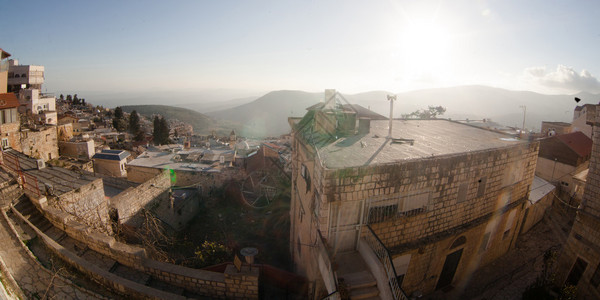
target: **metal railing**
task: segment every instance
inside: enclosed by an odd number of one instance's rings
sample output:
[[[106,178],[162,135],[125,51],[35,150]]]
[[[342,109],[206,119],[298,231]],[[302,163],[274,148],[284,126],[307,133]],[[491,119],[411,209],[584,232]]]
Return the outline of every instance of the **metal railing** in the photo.
[[[366,242],[376,255],[377,257],[384,267],[392,294],[395,300],[408,300],[407,296],[405,295],[398,282],[396,272],[392,262],[391,257],[388,250],[385,246],[377,236],[369,225],[365,225],[367,229],[365,233],[364,238]]]

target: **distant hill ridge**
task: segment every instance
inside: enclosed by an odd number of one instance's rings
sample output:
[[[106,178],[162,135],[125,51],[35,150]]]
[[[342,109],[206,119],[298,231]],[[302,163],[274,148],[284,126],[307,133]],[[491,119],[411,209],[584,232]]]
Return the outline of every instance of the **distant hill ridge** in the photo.
[[[124,112],[130,113],[135,109],[137,113],[149,118],[154,114],[159,114],[168,120],[171,119],[176,119],[189,124],[194,128],[194,132],[201,133],[208,133],[213,129],[219,129],[219,124],[209,117],[196,111],[184,108],[164,105],[129,105],[125,106],[121,106]]]

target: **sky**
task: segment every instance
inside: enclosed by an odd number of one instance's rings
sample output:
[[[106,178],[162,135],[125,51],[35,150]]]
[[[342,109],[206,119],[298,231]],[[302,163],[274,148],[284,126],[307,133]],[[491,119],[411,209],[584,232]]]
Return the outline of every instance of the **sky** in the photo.
[[[207,91],[242,96],[265,91],[286,89],[316,92],[328,88],[334,88],[344,93],[356,93],[374,90],[400,92],[419,89],[465,85],[486,85],[514,90],[528,90],[547,94],[600,93],[600,58],[600,1],[514,0],[392,1],[335,1],[323,0],[285,1],[21,1],[3,0],[4,13],[0,21],[0,46],[22,64],[45,65],[45,92],[89,91],[115,93],[166,91]]]

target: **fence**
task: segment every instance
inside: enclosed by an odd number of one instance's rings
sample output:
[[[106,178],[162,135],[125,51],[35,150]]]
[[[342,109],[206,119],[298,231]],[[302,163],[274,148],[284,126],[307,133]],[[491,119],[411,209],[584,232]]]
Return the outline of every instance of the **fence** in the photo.
[[[385,246],[373,231],[369,225],[366,225],[367,230],[364,236],[367,243],[376,255],[384,267],[393,296],[395,300],[406,300],[408,299],[402,290],[398,282],[396,272],[392,262],[391,257],[388,250]]]
[[[21,168],[18,156],[8,152],[2,151],[2,157],[1,164],[8,168],[8,171],[18,178],[17,179],[22,186],[25,191],[38,197],[41,195],[39,188],[38,181],[36,177],[32,175],[23,172]]]

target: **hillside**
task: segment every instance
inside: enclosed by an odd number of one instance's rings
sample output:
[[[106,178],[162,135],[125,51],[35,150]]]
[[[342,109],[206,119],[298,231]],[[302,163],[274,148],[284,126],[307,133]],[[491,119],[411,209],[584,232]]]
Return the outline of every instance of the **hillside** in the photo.
[[[291,91],[277,91],[271,92],[249,103],[232,108],[208,113],[212,117],[218,120],[226,120],[242,124],[240,135],[251,137],[275,136],[290,132],[290,128],[287,122],[287,118],[291,116],[300,117],[306,113],[306,108],[320,101],[322,97],[323,93],[311,93],[300,91]]]
[[[394,104],[394,117],[398,118],[403,114],[426,108],[430,105],[440,105],[448,108],[443,118],[462,119],[490,119],[503,125],[521,127],[523,120],[523,110],[520,106],[527,106],[526,127],[532,130],[539,130],[543,121],[558,121],[571,122],[576,103],[572,100],[576,96],[583,100],[579,105],[598,102],[599,95],[589,94],[567,95],[547,95],[525,91],[514,91],[484,86],[460,86],[456,87],[429,89],[398,93],[397,100]],[[234,108],[208,113],[212,117],[216,119],[242,123],[246,132],[258,136],[263,135],[277,135],[289,132],[287,121],[288,116],[300,117],[306,113],[306,108],[322,100],[324,93],[310,93],[299,91],[276,91],[267,94],[254,101]],[[343,95],[350,103],[358,104],[385,116],[389,116],[389,103],[386,96],[393,93],[385,91],[372,91],[363,93],[348,95]]]
[[[130,113],[135,110],[142,115],[149,118],[154,114],[159,114],[168,120],[171,119],[177,119],[185,123],[192,125],[195,133],[204,134],[210,133],[213,129],[222,134],[229,134],[232,128],[230,122],[218,122],[212,119],[207,116],[196,111],[184,108],[164,105],[129,105],[125,106],[121,106],[124,112]]]

